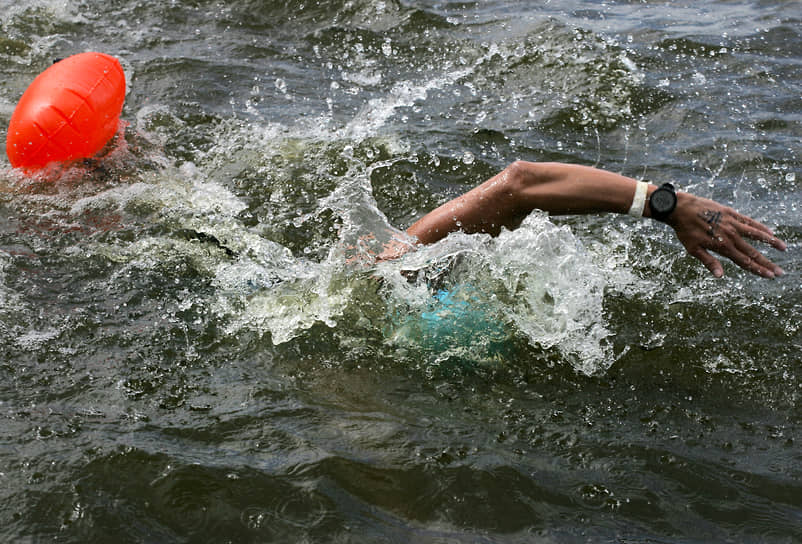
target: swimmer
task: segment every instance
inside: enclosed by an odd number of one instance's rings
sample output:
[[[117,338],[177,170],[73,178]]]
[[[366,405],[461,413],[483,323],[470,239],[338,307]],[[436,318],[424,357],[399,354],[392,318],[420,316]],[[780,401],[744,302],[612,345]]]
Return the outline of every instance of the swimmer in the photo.
[[[571,164],[516,161],[491,179],[423,216],[405,231],[419,244],[432,244],[454,231],[498,235],[502,228],[515,229],[531,211],[538,209],[553,215],[584,214],[609,212],[649,218],[669,224],[689,254],[701,261],[714,277],[719,278],[724,274],[723,265],[710,251],[728,258],[743,269],[766,278],[773,278],[784,274],[783,270],[750,245],[746,239],[765,243],[783,252],[787,247],[767,226],[714,201],[676,190],[669,184],[658,186],[595,168]],[[411,244],[393,239],[378,257],[383,260],[395,258],[415,247]]]

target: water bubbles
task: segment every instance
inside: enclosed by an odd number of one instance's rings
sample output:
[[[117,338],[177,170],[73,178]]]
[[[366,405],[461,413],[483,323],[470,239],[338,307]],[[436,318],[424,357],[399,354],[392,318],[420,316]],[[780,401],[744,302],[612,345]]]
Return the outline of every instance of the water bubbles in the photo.
[[[796,180],[796,176],[794,172],[790,172],[785,175],[785,181],[789,182],[793,182]]]
[[[17,345],[23,349],[34,351],[38,349],[43,345],[59,336],[60,332],[57,330],[52,328],[44,331],[32,330],[18,336],[16,340]]]
[[[462,159],[463,164],[468,165],[472,165],[475,161],[475,157],[473,153],[469,151],[465,151],[463,154]]]

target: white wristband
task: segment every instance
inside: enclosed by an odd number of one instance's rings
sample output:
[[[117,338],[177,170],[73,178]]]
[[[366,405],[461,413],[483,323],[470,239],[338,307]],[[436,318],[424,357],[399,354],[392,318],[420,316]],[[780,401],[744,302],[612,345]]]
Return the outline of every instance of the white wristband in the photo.
[[[638,218],[642,217],[645,206],[647,191],[648,187],[648,183],[642,181],[638,181],[632,203],[628,213],[631,216]]]

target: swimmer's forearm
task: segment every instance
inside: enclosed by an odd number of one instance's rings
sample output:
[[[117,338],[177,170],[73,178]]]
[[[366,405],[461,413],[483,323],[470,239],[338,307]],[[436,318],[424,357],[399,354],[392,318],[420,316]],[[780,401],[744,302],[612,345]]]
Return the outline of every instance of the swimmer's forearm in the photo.
[[[530,210],[539,209],[555,215],[602,213],[606,212],[626,214],[631,206],[637,183],[635,179],[596,168],[572,164],[552,163],[529,163],[523,162],[516,166],[522,168],[520,194],[521,204]],[[657,187],[649,184],[647,195],[651,194]],[[647,206],[643,215],[649,218],[649,211]]]
[[[631,204],[637,183],[634,179],[591,167],[557,163],[534,163],[518,161],[497,175],[465,194],[439,207],[422,218],[406,231],[423,243],[431,243],[456,230],[463,230],[467,232],[484,232],[496,235],[502,227],[513,228],[532,210],[539,209],[555,215],[599,213],[604,212],[627,213]],[[648,194],[655,190],[656,186],[649,185]],[[648,217],[649,213],[647,208],[643,214]]]

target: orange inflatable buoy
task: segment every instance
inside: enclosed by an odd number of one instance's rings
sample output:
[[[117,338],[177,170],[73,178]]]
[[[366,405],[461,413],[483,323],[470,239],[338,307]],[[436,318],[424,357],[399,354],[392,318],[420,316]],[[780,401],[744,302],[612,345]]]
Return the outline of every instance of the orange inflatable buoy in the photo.
[[[63,161],[94,156],[116,133],[125,95],[125,76],[119,61],[110,55],[94,52],[76,54],[57,62],[36,77],[21,97],[11,118],[6,144],[6,152],[13,167],[41,167],[53,161]]]

